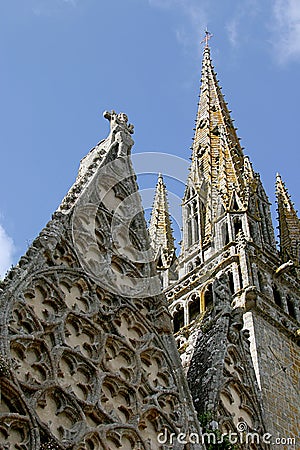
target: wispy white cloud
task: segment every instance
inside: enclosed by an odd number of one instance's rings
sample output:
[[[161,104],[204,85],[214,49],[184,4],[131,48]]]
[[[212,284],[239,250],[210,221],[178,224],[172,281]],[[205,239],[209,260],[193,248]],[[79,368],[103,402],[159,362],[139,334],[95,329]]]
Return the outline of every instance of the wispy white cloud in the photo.
[[[56,14],[60,12],[64,6],[76,7],[78,4],[78,0],[35,0],[35,1],[32,8],[33,13],[38,16],[51,16]]]
[[[177,0],[149,0],[149,4],[152,6],[162,8],[169,8],[175,3],[177,3]]]
[[[4,228],[0,225],[0,278],[4,276],[6,272],[12,264],[13,258],[14,249],[14,245],[13,241],[11,237],[9,237]]]
[[[236,47],[238,43],[238,36],[239,32],[238,31],[239,25],[239,21],[237,17],[233,17],[228,23],[227,22],[226,29],[228,36],[229,41],[233,47]]]
[[[150,5],[150,6],[167,10],[168,9],[174,12],[176,11],[184,15],[188,22],[188,25],[179,24],[175,31],[177,39],[183,46],[187,46],[190,44],[196,42],[194,37],[197,32],[198,40],[207,26],[207,10],[208,4],[207,0],[148,0]]]
[[[279,63],[285,63],[294,60],[300,60],[300,4],[299,0],[275,0],[272,13],[273,20],[272,25],[272,42],[275,54]]]
[[[62,0],[63,2],[69,4],[73,6],[76,6],[77,2],[77,0]]]
[[[240,42],[248,38],[250,31],[249,21],[256,20],[261,11],[261,3],[257,0],[244,0],[236,5],[236,9],[231,12],[229,19],[226,23],[225,28],[227,32],[227,36],[230,43],[233,47],[238,47],[239,43]]]

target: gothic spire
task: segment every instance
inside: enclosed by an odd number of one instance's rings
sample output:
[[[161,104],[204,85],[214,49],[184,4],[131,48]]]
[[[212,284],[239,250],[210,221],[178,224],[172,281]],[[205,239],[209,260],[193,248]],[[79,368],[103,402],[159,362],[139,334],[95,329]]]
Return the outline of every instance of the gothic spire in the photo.
[[[158,178],[153,206],[150,221],[149,230],[151,245],[154,251],[157,262],[157,269],[166,269],[170,267],[174,259],[175,251],[173,232],[171,225],[167,196],[166,187],[164,183],[162,174],[159,174]]]
[[[236,214],[247,214],[248,218],[244,220],[244,225],[248,220],[256,222],[254,228],[261,228],[261,244],[266,243],[275,248],[274,232],[271,220],[270,205],[261,183],[258,175],[254,172],[248,157],[244,155],[231,115],[223,96],[212,62],[208,42],[209,35],[206,31],[205,46],[203,54],[201,84],[195,130],[192,148],[192,160],[183,201],[183,240],[182,251],[188,258],[191,251],[185,252],[197,244],[204,252],[210,246],[212,251],[217,248],[212,242],[216,237],[216,224],[226,212],[228,221],[232,221],[232,230],[226,230],[224,224],[225,234],[229,236],[221,239],[225,242],[235,240],[238,230],[241,226],[233,222],[237,221]],[[250,239],[256,238],[254,229],[251,237],[250,227],[244,226],[243,232]],[[220,239],[218,245],[222,245]]]
[[[284,261],[291,259],[298,264],[299,262],[300,240],[300,222],[293,204],[281,176],[277,173],[276,180],[276,192],[278,211],[280,243],[280,250]]]
[[[203,54],[201,88],[196,121],[196,125],[192,149],[192,163],[191,174],[195,181],[202,175],[209,188],[211,208],[214,209],[216,200],[215,196],[217,191],[221,193],[223,205],[225,209],[229,208],[232,201],[233,190],[238,194],[243,204],[246,202],[245,193],[245,189],[248,179],[247,175],[253,176],[252,170],[248,171],[249,165],[245,160],[241,146],[228,109],[219,85],[210,56],[210,48],[206,46]]]

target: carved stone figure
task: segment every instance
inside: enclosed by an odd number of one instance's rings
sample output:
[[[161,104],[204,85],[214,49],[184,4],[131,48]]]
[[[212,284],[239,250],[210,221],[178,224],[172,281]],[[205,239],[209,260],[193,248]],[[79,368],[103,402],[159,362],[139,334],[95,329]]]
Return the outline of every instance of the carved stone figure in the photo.
[[[134,142],[130,135],[134,133],[134,126],[128,123],[128,118],[125,113],[121,113],[117,114],[114,110],[110,111],[105,111],[103,115],[110,123],[110,136],[109,134],[110,145],[117,145],[118,147],[117,156],[124,157],[129,156],[132,147]]]

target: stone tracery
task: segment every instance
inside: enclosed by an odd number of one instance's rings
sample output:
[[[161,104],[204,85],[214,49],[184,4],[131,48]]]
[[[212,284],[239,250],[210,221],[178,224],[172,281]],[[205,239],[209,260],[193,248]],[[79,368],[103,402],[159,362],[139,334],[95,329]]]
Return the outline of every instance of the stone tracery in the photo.
[[[43,289],[37,273],[30,289],[23,287],[24,295],[10,305],[9,326],[11,354],[11,366],[14,370],[16,389],[23,392],[30,409],[41,429],[46,427],[54,440],[67,445],[80,441],[87,447],[106,448],[99,434],[93,429],[103,428],[103,417],[106,423],[138,424],[141,434],[138,438],[134,430],[107,428],[107,438],[112,448],[117,448],[120,442],[127,448],[148,448],[142,437],[157,433],[164,422],[171,429],[179,421],[179,402],[170,365],[156,338],[136,308],[125,299],[120,299],[85,281],[82,276],[68,269],[66,274],[62,269],[54,292],[52,274],[43,272]],[[15,427],[14,423],[6,420],[0,432],[1,442],[5,443]],[[24,430],[18,444],[26,446],[30,439],[28,419],[20,419]],[[2,414],[8,409],[3,401]],[[112,317],[107,323],[104,317]],[[103,321],[98,319],[103,313]]]
[[[157,435],[164,426],[174,432],[178,426],[185,426],[191,418],[182,407],[188,393],[179,384],[179,362],[165,351],[170,342],[171,324],[166,305],[158,290],[153,296],[146,288],[152,273],[148,239],[139,201],[133,169],[127,156],[133,142],[130,136],[133,130],[126,117],[112,112],[109,116],[112,125],[110,138],[100,144],[84,159],[76,182],[51,221],[34,242],[15,270],[11,271],[7,280],[9,288],[1,299],[3,311],[0,324],[1,342],[0,374],[2,400],[0,410],[0,445],[9,450],[82,449],[126,449],[147,450],[158,448]],[[103,180],[96,177],[97,167],[103,167]],[[127,201],[129,194],[133,195],[138,207]],[[103,196],[106,182],[110,183],[109,192]],[[112,164],[117,154],[121,158]]]

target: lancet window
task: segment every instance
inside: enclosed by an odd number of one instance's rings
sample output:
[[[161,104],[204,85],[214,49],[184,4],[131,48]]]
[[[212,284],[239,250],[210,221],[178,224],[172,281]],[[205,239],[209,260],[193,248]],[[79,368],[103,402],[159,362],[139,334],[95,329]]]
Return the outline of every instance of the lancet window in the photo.
[[[179,310],[175,311],[174,315],[173,316],[173,321],[174,333],[178,332],[184,325],[184,310],[182,306]]]
[[[186,215],[186,231],[187,247],[189,247],[198,242],[199,242],[200,236],[204,234],[204,206],[202,202],[196,197],[196,193],[194,189],[190,187],[187,192],[187,196],[186,197],[188,202],[185,207]]]

